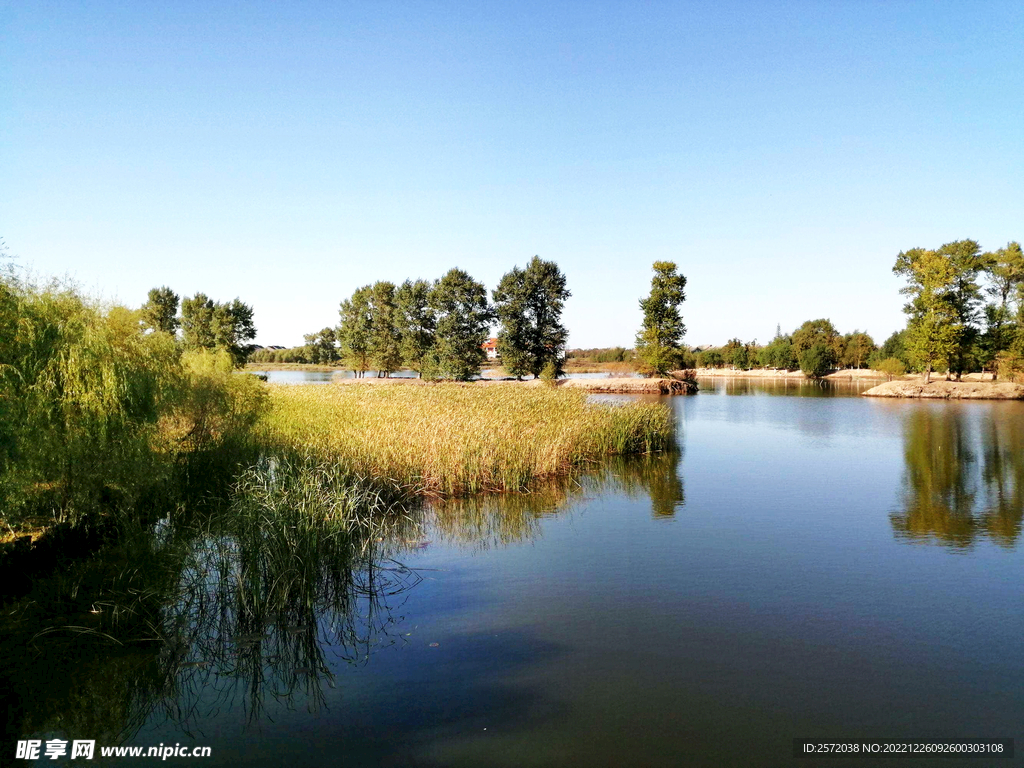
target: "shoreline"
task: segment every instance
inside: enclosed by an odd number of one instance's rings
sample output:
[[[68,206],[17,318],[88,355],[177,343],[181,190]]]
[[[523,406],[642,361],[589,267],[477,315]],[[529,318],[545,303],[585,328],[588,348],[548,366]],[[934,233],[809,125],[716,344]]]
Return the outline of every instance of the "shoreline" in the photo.
[[[925,384],[922,377],[908,380],[904,379],[887,382],[861,393],[861,396],[883,398],[957,400],[1024,400],[1024,385],[1011,382],[974,379],[965,379],[959,382],[941,379]]]

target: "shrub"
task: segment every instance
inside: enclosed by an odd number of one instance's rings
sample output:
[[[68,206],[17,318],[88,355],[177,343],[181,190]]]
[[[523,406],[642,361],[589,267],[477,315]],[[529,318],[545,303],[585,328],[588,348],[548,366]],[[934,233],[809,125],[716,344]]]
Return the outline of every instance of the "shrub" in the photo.
[[[875,365],[876,369],[886,375],[888,381],[892,381],[895,377],[904,375],[906,372],[906,367],[902,361],[894,357],[890,357],[880,361]]]
[[[549,361],[544,367],[540,375],[540,379],[553,386],[559,377],[559,372],[558,367],[553,361]]]
[[[998,355],[996,359],[996,366],[999,377],[1013,382],[1024,383],[1024,356],[1011,352],[1003,352]]]

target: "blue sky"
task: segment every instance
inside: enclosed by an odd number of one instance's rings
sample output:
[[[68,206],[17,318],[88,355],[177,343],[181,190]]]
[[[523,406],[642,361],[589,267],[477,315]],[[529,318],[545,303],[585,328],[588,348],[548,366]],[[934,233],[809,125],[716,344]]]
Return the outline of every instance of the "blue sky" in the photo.
[[[156,284],[254,305],[261,344],[301,344],[302,333],[337,323],[337,304],[358,286],[380,279],[433,278],[458,265],[492,288],[505,271],[537,254],[560,263],[573,293],[564,314],[572,346],[631,345],[654,260],[674,260],[690,282],[684,312],[691,344],[769,338],[810,318],[829,317],[843,331],[866,328],[878,341],[903,324],[898,280],[889,271],[899,250],[970,237],[992,250],[1024,235],[1024,3],[841,3],[172,3],[0,3],[0,234],[21,263],[44,275],[69,275],[93,293],[136,306]]]

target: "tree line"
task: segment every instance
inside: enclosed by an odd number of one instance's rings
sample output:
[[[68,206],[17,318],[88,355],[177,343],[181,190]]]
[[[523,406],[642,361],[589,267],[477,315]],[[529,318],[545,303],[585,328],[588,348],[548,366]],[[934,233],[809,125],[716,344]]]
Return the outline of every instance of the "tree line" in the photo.
[[[768,344],[760,345],[755,341],[745,342],[735,337],[722,346],[695,350],[692,356],[694,366],[702,368],[718,368],[729,366],[745,370],[756,368],[787,370],[799,369],[811,376],[820,376],[838,367],[851,368],[878,368],[886,358],[891,356],[890,345],[877,346],[870,335],[860,329],[842,335],[828,318],[807,321],[791,333],[784,334],[778,325],[774,338]]]
[[[479,374],[492,322],[498,324],[497,353],[506,372],[517,378],[527,375],[553,379],[564,374],[568,333],[561,321],[562,309],[571,294],[558,264],[535,257],[523,268],[515,267],[503,276],[489,298],[485,287],[460,269],[452,269],[438,281],[407,280],[400,285],[384,281],[361,287],[340,304],[340,325],[304,335],[304,346],[285,349],[260,349],[251,354],[251,362],[344,365],[361,377],[371,370],[383,378],[404,367],[425,378],[465,380]],[[687,351],[680,344],[686,329],[678,310],[685,297],[686,279],[671,262],[655,262],[650,295],[639,302],[645,318],[637,339],[637,350],[614,349],[608,361],[639,360],[638,367],[647,375],[661,375],[682,365]]]
[[[459,268],[453,268],[438,280],[407,280],[400,284],[383,281],[360,287],[339,305],[339,325],[305,335],[305,346],[288,350],[260,350],[251,357],[256,362],[303,362],[345,365],[360,377],[371,371],[384,378],[405,367],[423,378],[465,381],[478,375],[486,356],[483,347],[490,335],[492,323],[498,322],[497,350],[506,371],[517,378],[527,375],[557,377],[563,370],[567,330],[560,321],[565,301],[570,296],[564,275],[555,263],[535,257],[523,268],[515,267],[503,276],[490,295],[484,285]]]
[[[145,329],[166,333],[178,339],[185,350],[224,350],[229,354],[235,367],[239,367],[244,364],[255,347],[251,342],[256,336],[253,308],[236,298],[229,302],[215,302],[202,292],[180,301],[180,315],[179,310],[179,296],[166,286],[150,290],[146,301],[141,308],[141,321]]]
[[[842,335],[827,318],[809,320],[787,335],[777,326],[775,337],[765,346],[735,338],[720,347],[688,349],[679,344],[685,329],[678,314],[678,305],[684,298],[685,277],[676,275],[674,263],[656,263],[651,295],[640,302],[646,320],[635,349],[575,350],[572,356],[592,361],[633,360],[640,371],[665,371],[672,363],[678,367],[718,368],[728,366],[744,370],[758,367],[788,370],[799,369],[810,376],[819,377],[838,367],[872,368],[896,377],[911,369],[925,373],[926,382],[933,371],[943,369],[959,378],[964,372],[981,370],[1008,377],[1024,376],[1024,254],[1018,241],[986,253],[975,240],[950,241],[936,249],[913,248],[898,255],[893,271],[908,281],[902,292],[909,298],[904,310],[908,317],[908,325],[877,345],[868,333],[857,330]],[[658,339],[669,338],[667,347]]]

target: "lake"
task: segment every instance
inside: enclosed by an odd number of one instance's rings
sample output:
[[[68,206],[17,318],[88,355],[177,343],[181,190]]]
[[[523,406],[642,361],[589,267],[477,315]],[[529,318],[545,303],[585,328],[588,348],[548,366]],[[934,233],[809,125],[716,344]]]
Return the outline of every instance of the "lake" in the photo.
[[[213,750],[202,765],[291,766],[645,766],[890,765],[893,761],[793,760],[793,741],[1013,739],[1024,750],[1024,564],[1020,543],[1024,493],[1024,402],[897,402],[856,397],[868,385],[715,380],[694,397],[663,398],[677,416],[678,451],[658,456],[614,460],[581,478],[541,486],[535,494],[467,499],[420,509],[370,554],[326,563],[287,611],[255,613],[212,549],[189,567],[191,592],[147,619],[174,627],[175,641],[120,648],[83,636],[39,650],[7,677],[12,738],[102,738],[99,743],[207,745]],[[961,759],[917,764],[998,765],[1014,761]],[[218,544],[230,556],[236,543]]]

